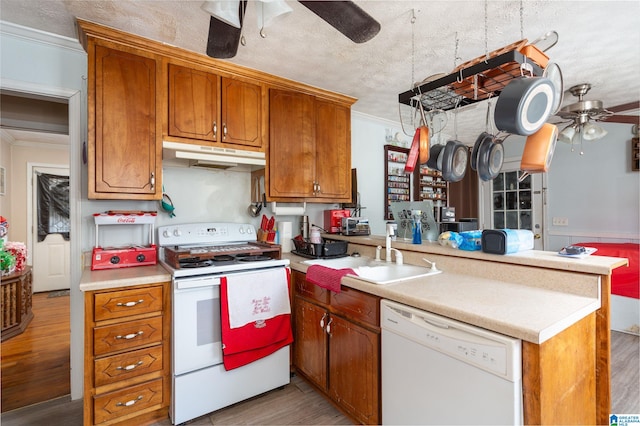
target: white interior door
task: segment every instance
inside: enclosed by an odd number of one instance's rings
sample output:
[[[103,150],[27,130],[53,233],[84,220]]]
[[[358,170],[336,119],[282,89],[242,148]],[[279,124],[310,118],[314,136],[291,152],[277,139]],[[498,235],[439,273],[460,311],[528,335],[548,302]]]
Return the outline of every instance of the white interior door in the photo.
[[[60,233],[50,233],[40,242],[38,236],[38,216],[39,212],[38,201],[38,190],[37,179],[39,174],[47,174],[59,176],[69,176],[69,169],[64,167],[55,167],[33,166],[32,171],[32,206],[31,213],[32,246],[31,250],[32,256],[33,292],[41,292],[66,289],[70,289],[70,242],[64,239]],[[51,221],[61,220],[52,215]]]
[[[518,180],[520,163],[520,159],[512,161],[505,161],[501,172],[494,180],[481,183],[481,193],[482,229],[530,229],[534,234],[534,250],[544,250],[544,183],[543,174],[531,174],[521,181]]]

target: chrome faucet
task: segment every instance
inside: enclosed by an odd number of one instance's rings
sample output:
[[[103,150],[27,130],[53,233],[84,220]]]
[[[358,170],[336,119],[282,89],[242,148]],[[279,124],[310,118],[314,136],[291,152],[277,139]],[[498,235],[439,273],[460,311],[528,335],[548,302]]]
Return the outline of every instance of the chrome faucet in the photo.
[[[394,232],[393,224],[386,223],[386,232],[385,253],[385,258],[386,262],[391,262],[391,237],[395,235]]]
[[[391,243],[392,239],[391,237],[395,235],[394,230],[393,224],[386,224],[386,231],[385,254],[385,258],[386,262],[392,262],[392,251],[395,252],[396,258],[396,264],[401,265],[403,264],[403,256],[401,252],[397,249],[391,247]]]

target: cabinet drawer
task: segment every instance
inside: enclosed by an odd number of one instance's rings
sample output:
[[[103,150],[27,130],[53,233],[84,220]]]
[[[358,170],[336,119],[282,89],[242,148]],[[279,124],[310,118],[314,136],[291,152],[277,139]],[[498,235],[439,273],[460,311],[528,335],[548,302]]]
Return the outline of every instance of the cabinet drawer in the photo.
[[[159,379],[94,397],[94,423],[98,424],[140,411],[157,405],[159,409],[163,401],[162,383],[162,379]]]
[[[94,321],[99,321],[155,312],[162,310],[163,300],[163,286],[156,286],[145,288],[124,290],[105,293],[98,293],[94,295]]]
[[[380,324],[379,308],[380,298],[348,287],[342,286],[340,293],[331,293],[331,310],[337,314],[341,314],[354,321],[367,323],[378,328]]]
[[[162,316],[161,316],[140,320],[130,321],[112,325],[99,327],[94,327],[94,355],[97,356],[113,352],[120,351],[161,342],[163,337],[162,328]]]
[[[124,354],[111,356],[96,360],[94,364],[95,380],[95,386],[97,387],[123,380],[162,370],[163,366],[162,349],[162,344],[154,347],[128,352]]]
[[[300,280],[296,278],[295,282],[297,294],[302,297],[308,299],[313,300],[326,305],[329,304],[330,298],[330,291],[319,286],[315,284],[309,282],[304,279],[305,275],[304,274]]]

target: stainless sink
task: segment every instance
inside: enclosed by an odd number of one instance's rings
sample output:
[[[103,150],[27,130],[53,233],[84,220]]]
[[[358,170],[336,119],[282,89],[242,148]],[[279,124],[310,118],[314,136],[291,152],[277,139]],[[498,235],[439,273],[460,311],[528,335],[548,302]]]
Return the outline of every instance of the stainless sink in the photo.
[[[441,270],[433,270],[427,267],[405,264],[399,265],[382,261],[377,261],[368,257],[346,257],[334,259],[315,259],[302,262],[310,265],[317,264],[334,269],[352,268],[357,275],[348,274],[348,276],[360,279],[374,284],[383,285],[391,284],[416,278],[429,276],[441,273]]]

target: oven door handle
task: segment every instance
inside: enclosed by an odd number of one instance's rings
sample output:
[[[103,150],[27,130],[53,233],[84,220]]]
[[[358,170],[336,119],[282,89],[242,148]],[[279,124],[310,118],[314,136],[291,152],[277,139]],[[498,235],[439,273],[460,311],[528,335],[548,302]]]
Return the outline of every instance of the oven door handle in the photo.
[[[190,278],[177,280],[175,281],[177,290],[182,290],[195,288],[215,286],[219,286],[221,282],[221,277],[203,277],[194,279]]]

